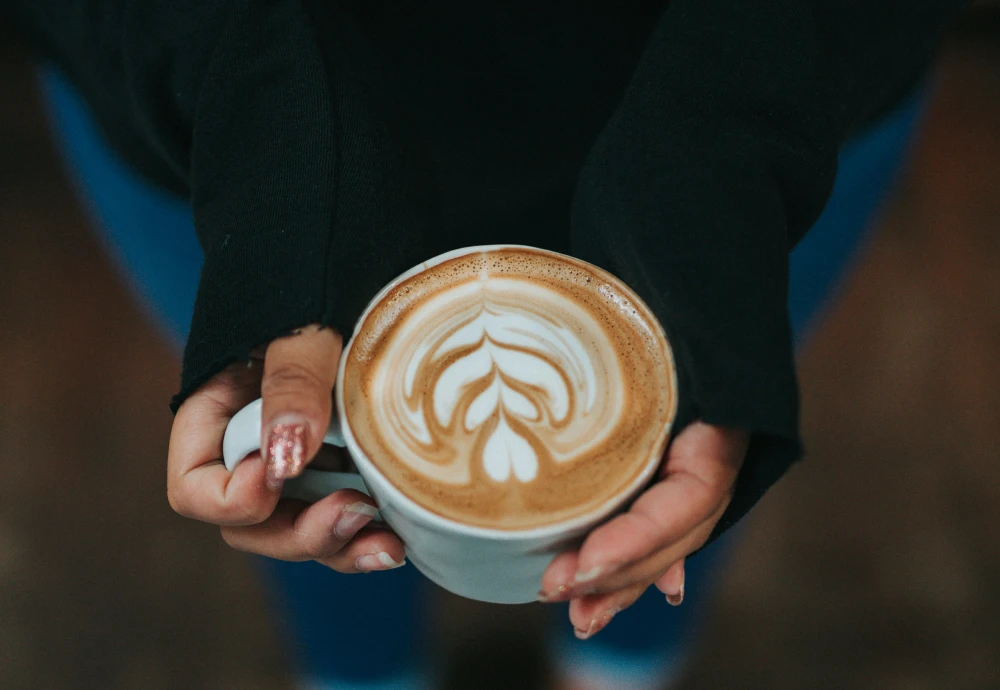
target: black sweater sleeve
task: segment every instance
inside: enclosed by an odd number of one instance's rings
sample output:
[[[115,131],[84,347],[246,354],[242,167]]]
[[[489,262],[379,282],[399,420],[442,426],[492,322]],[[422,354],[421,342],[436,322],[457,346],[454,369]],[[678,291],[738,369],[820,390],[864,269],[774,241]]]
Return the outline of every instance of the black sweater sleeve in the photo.
[[[174,411],[192,391],[230,362],[247,357],[251,348],[308,323],[324,323],[348,335],[368,299],[393,277],[434,253],[426,241],[435,206],[424,156],[403,144],[415,141],[400,131],[405,123],[380,96],[377,61],[347,17],[335,16],[324,0],[7,0],[3,7],[30,42],[66,72],[86,97],[110,139],[131,151],[167,160],[172,174],[158,180],[190,198],[197,232],[205,257],[184,361],[181,388],[171,403]]]
[[[174,405],[229,362],[246,357],[250,348],[310,322],[331,325],[348,337],[366,303],[387,281],[434,253],[427,237],[435,207],[426,159],[414,150],[416,139],[401,132],[403,121],[381,97],[378,64],[346,17],[332,15],[327,1],[306,2],[239,2],[217,47],[201,87],[193,126],[191,192],[195,223],[206,256],[184,361],[182,386]]]
[[[578,184],[573,209],[574,254],[610,270],[632,286],[661,318],[676,351],[683,402],[678,428],[694,419],[753,431],[751,445],[730,505],[713,537],[740,519],[802,453],[798,427],[798,397],[787,303],[788,252],[820,215],[836,174],[838,150],[853,131],[912,89],[934,53],[948,24],[966,3],[949,0],[869,0],[847,3],[837,0],[673,0],[652,34],[622,101],[591,152]]]
[[[797,392],[786,304],[788,251],[819,215],[834,179],[838,150],[849,134],[909,88],[926,66],[947,24],[965,3],[949,0],[672,0],[654,28],[629,86],[583,167],[573,206],[573,252],[619,275],[643,296],[663,322],[676,350],[684,406],[678,427],[695,418],[750,429],[754,437],[732,502],[715,533],[737,521],[800,454]],[[434,177],[392,106],[382,97],[377,60],[347,16],[334,16],[327,0],[0,0],[0,8],[43,55],[56,61],[87,98],[113,143],[132,151],[132,161],[159,160],[158,181],[190,197],[205,260],[175,408],[204,381],[260,343],[307,323],[328,323],[348,335],[368,298],[395,275],[437,252],[431,236],[437,204],[429,182]]]

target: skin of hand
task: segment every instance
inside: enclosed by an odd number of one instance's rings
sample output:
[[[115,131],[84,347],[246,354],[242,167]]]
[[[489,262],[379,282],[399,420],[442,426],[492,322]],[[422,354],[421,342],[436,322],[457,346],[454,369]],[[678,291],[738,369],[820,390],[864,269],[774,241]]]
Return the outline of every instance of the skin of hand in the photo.
[[[669,447],[656,482],[637,499],[628,510],[591,532],[578,550],[559,554],[544,572],[539,599],[544,602],[570,602],[569,617],[578,638],[587,639],[605,627],[617,613],[633,604],[649,586],[655,584],[672,605],[680,605],[684,592],[684,559],[704,544],[728,505],[749,444],[749,432],[696,422],[684,428]]]
[[[181,515],[220,526],[224,541],[239,550],[289,561],[314,560],[342,573],[355,573],[389,569],[404,564],[404,546],[393,532],[370,522],[376,511],[372,498],[353,490],[341,490],[311,505],[301,501],[280,498],[282,482],[299,474],[319,453],[332,411],[332,393],[343,343],[340,333],[312,324],[291,335],[275,339],[262,351],[257,351],[249,362],[237,362],[218,374],[187,399],[177,411],[172,428],[168,454],[168,499],[172,508]],[[222,462],[222,441],[230,417],[259,396],[263,399],[261,452],[250,455],[231,474]]]
[[[238,550],[290,561],[315,560],[339,572],[354,573],[388,569],[403,564],[403,544],[391,531],[369,523],[376,509],[371,498],[353,490],[339,491],[314,504],[280,498],[282,482],[298,474],[320,454],[321,441],[332,412],[332,391],[342,346],[342,336],[329,329],[310,325],[295,334],[275,340],[247,363],[235,363],[213,378],[183,403],[174,420],[168,454],[168,498],[172,509],[184,516],[221,526],[223,540]],[[579,637],[588,638],[607,625],[616,613],[631,605],[653,583],[676,605],[684,598],[684,558],[704,543],[728,504],[750,438],[747,432],[697,422],[685,428],[670,446],[656,483],[636,500],[629,510],[593,531],[578,550],[557,555],[542,577],[542,601],[570,601],[569,616]],[[230,417],[258,396],[263,397],[262,453],[250,455],[231,474],[222,463],[222,439]]]

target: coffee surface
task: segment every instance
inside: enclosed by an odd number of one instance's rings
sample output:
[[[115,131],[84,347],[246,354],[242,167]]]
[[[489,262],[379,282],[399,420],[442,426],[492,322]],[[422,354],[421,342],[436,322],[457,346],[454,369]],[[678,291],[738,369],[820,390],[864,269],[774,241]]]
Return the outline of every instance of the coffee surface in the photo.
[[[559,522],[590,512],[629,488],[654,458],[661,456],[676,403],[672,358],[661,328],[648,309],[626,286],[606,272],[572,258],[524,248],[507,248],[471,254],[445,261],[401,282],[387,293],[360,324],[344,370],[344,402],[352,435],[370,460],[402,492],[432,512],[468,525],[509,530],[527,529]]]

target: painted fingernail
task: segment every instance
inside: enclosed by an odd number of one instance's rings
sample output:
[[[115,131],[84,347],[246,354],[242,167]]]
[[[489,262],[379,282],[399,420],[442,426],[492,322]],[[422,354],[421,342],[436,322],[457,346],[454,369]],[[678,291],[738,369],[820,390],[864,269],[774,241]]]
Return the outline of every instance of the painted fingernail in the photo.
[[[302,472],[306,463],[305,453],[307,428],[305,422],[277,423],[270,432],[267,450],[267,465],[266,469],[268,484],[273,488],[280,488],[284,480],[297,476]]]
[[[386,552],[377,552],[379,553],[363,555],[356,560],[355,567],[358,570],[364,572],[387,570],[400,567],[406,564],[405,559],[401,562],[397,562]]]
[[[679,590],[677,594],[667,594],[666,599],[669,604],[673,606],[678,606],[682,603],[684,596],[684,583],[682,580]]]
[[[574,583],[586,583],[594,580],[601,575],[604,570],[604,568],[600,566],[595,566],[589,570],[577,572],[574,576]]]
[[[351,538],[375,516],[377,512],[377,508],[369,504],[361,502],[355,502],[345,507],[337,521],[334,528],[334,535],[339,539],[346,540]]]

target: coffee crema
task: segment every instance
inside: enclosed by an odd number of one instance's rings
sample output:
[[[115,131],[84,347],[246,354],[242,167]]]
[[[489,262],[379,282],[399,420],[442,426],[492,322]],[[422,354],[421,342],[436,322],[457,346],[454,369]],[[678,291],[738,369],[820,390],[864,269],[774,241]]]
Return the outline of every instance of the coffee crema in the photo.
[[[604,271],[571,257],[524,248],[501,248],[458,256],[423,271],[394,286],[360,323],[344,369],[343,396],[350,431],[368,459],[405,495],[436,514],[465,524],[505,530],[529,529],[560,522],[594,511],[629,488],[654,459],[661,457],[676,405],[673,361],[663,331],[650,311],[623,283]]]

